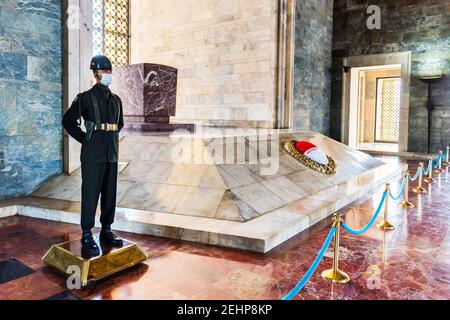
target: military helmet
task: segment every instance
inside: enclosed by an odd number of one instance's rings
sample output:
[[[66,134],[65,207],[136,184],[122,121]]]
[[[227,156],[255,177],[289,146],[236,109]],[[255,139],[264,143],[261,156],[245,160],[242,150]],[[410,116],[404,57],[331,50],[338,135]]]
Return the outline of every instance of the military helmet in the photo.
[[[90,66],[90,69],[94,71],[94,72],[100,70],[107,70],[112,71],[112,64],[108,57],[107,57],[103,55],[97,55],[92,58]]]

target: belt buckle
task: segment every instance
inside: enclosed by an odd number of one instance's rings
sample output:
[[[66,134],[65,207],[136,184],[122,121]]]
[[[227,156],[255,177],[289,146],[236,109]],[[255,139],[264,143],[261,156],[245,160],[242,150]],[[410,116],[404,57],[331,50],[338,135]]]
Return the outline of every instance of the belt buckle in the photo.
[[[113,130],[112,125],[113,124],[106,123],[106,131],[109,132],[107,131],[112,131]]]

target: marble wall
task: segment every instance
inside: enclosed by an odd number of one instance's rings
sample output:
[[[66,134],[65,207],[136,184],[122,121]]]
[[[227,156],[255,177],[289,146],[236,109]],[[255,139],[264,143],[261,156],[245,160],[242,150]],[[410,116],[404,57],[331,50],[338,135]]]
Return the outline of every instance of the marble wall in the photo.
[[[334,11],[333,42],[333,67],[330,133],[333,138],[341,139],[342,81],[342,61],[343,57],[410,51],[412,52],[408,144],[408,151],[427,151],[427,86],[417,79],[423,76],[431,76],[439,74],[450,74],[450,0],[375,0],[370,3],[381,7],[381,30],[369,30],[366,25],[368,1],[335,0]],[[450,142],[450,103],[448,99],[450,86],[448,81],[439,85],[434,92],[434,100],[436,107],[433,118],[432,147],[433,151],[443,147]]]
[[[333,0],[296,0],[295,25],[294,90],[293,120],[295,128],[304,131],[315,131],[328,134],[329,124],[329,110],[330,102],[332,43],[333,7]]]
[[[276,44],[277,0],[195,0],[184,0],[170,1],[148,0],[146,1],[131,1],[131,63],[154,63],[167,65],[178,68],[177,115],[174,121],[201,120],[207,124],[216,125],[254,127],[272,127],[274,122]]]
[[[0,182],[0,199],[20,196],[30,193],[39,185],[62,171],[62,134],[61,119],[62,105],[61,76],[62,60],[61,37],[61,0],[0,0]]]

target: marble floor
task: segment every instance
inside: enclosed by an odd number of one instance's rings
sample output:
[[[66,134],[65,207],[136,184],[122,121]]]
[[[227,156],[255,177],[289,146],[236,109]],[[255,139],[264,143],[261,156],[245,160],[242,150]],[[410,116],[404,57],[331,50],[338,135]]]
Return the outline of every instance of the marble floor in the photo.
[[[139,266],[93,284],[83,290],[67,290],[64,277],[42,264],[41,257],[52,244],[74,239],[79,236],[78,226],[70,224],[16,216],[0,219],[0,299],[226,299],[279,299],[293,287],[310,266],[329,231],[332,221],[328,218],[318,223],[265,254],[134,234],[119,232],[121,236],[141,244],[149,254],[148,260]],[[389,220],[398,228],[394,231],[385,233],[373,227],[365,234],[358,236],[351,235],[342,231],[340,267],[353,278],[347,285],[334,285],[321,279],[320,273],[331,266],[333,253],[330,247],[315,274],[295,299],[450,299],[450,221],[448,209],[450,205],[450,178],[447,170],[430,188],[428,194],[420,196],[410,192],[410,200],[418,206],[413,209],[401,209],[391,200]],[[370,218],[381,197],[381,191],[373,196],[352,203],[343,209],[346,223],[355,229],[364,226]],[[400,181],[396,181],[392,186],[393,190],[398,190]],[[410,163],[410,170],[414,172],[416,161]]]

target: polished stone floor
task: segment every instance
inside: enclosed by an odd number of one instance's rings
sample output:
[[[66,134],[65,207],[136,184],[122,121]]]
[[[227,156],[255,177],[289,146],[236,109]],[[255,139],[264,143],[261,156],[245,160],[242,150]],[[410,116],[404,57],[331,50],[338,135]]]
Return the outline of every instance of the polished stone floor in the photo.
[[[279,299],[291,289],[310,266],[322,244],[331,226],[331,219],[324,220],[265,254],[261,254],[149,236],[120,233],[123,237],[141,244],[148,252],[149,258],[145,263],[94,284],[83,290],[66,290],[64,277],[41,264],[41,257],[52,244],[74,239],[79,236],[78,226],[74,225],[17,216],[0,219],[0,299]],[[448,172],[440,176],[436,183],[431,185],[429,194],[418,196],[411,192],[410,199],[418,208],[403,210],[391,200],[389,220],[398,228],[386,234],[374,227],[359,237],[341,231],[341,268],[351,276],[351,281],[344,285],[334,285],[321,279],[320,272],[331,266],[333,253],[330,248],[313,276],[296,299],[450,299],[450,220],[449,216],[450,200],[450,178]],[[381,196],[381,192],[374,196],[352,203],[344,209],[346,223],[355,228],[360,228],[368,222]],[[400,186],[398,181],[392,185],[394,193]],[[414,172],[416,162],[410,162],[410,169]]]

